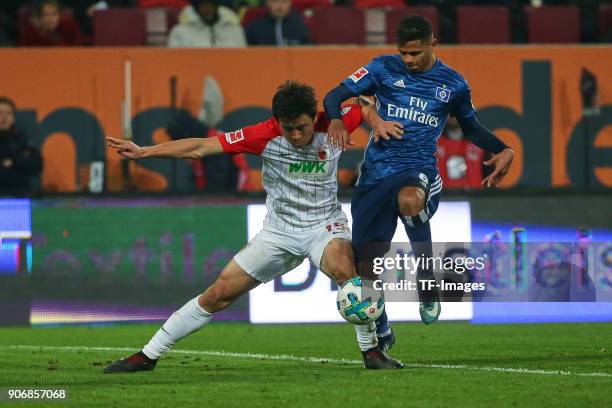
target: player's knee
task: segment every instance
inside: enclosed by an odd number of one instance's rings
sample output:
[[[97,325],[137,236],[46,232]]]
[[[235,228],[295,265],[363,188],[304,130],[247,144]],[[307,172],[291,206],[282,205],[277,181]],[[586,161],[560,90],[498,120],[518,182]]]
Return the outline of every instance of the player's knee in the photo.
[[[404,216],[416,216],[422,211],[424,207],[425,197],[425,193],[421,189],[413,187],[406,187],[398,193],[398,204],[400,213]]]
[[[218,280],[205,291],[200,303],[205,310],[212,313],[222,310],[229,306],[235,299],[230,295],[231,291],[226,282]]]

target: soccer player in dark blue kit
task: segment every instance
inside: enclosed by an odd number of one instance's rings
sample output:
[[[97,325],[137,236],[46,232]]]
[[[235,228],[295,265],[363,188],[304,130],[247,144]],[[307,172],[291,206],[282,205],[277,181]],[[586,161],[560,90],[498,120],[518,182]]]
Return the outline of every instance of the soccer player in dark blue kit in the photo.
[[[440,61],[433,52],[436,43],[429,20],[419,16],[407,16],[396,31],[399,54],[379,56],[344,80],[340,85],[328,93],[324,101],[325,110],[331,121],[328,131],[330,138],[343,147],[353,144],[341,120],[341,103],[347,99],[359,95],[375,95],[378,114],[366,119],[373,128],[352,200],[353,232],[353,244],[359,274],[370,275],[373,256],[382,256],[379,243],[390,244],[400,218],[404,225],[415,255],[428,257],[432,256],[431,232],[429,220],[437,210],[442,183],[439,175],[435,155],[437,140],[444,128],[448,115],[456,117],[465,135],[476,145],[494,155],[484,164],[493,166],[492,172],[482,182],[488,187],[496,187],[507,172],[513,159],[514,152],[479,122],[471,100],[470,89],[465,79],[457,72]],[[420,317],[425,324],[434,323],[438,318],[441,310],[437,291],[419,283]],[[388,351],[396,340],[384,313],[377,322],[377,333],[382,350]],[[433,271],[425,267],[417,270],[417,281],[434,280]]]

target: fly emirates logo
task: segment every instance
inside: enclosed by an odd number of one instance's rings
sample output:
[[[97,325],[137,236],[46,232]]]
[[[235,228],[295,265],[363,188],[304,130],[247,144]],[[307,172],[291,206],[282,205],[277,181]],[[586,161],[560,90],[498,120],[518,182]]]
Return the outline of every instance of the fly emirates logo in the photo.
[[[410,99],[410,103],[408,107],[403,107],[392,104],[387,104],[387,116],[396,118],[405,119],[427,125],[436,128],[439,126],[439,122],[437,117],[426,112],[429,102],[417,97],[411,96]]]

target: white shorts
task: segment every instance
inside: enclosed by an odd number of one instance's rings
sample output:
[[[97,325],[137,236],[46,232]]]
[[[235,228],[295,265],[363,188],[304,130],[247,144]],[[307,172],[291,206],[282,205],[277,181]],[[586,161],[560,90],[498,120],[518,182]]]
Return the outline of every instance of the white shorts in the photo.
[[[266,225],[239,253],[234,256],[234,261],[256,280],[265,283],[296,268],[307,258],[318,268],[320,268],[321,260],[326,246],[332,239],[339,238],[351,241],[351,233],[346,216],[342,213],[327,224],[309,231],[282,231]]]

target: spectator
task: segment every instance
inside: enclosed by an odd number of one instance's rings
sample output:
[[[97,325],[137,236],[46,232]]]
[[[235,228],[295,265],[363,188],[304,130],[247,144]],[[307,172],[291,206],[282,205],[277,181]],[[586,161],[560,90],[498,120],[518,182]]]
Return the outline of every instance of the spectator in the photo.
[[[451,116],[447,122],[444,132],[438,143],[437,154],[439,171],[446,189],[478,189],[482,187],[483,172],[482,165],[485,152],[463,137],[463,133],[456,119]]]
[[[14,103],[11,99],[4,97],[0,97],[0,193],[27,193],[30,189],[30,177],[41,173],[42,167],[42,159],[38,150],[31,146],[27,137],[24,133],[15,130],[15,114],[16,108]]]
[[[0,46],[11,46],[17,43],[18,33],[18,10],[22,5],[23,1],[17,0],[2,0],[0,4],[0,37],[3,37],[0,41]]]
[[[20,45],[25,46],[37,46],[41,47],[50,46],[77,46],[81,44],[81,37],[79,29],[72,15],[64,14],[61,11],[61,4],[56,0],[41,0],[35,9],[26,25],[22,29],[20,35]]]
[[[267,0],[268,13],[264,16],[260,17],[249,23],[245,29],[248,45],[267,45],[286,46],[308,44],[310,43],[308,30],[301,15],[297,12],[291,9],[291,0]]]
[[[226,7],[218,5],[217,0],[192,0],[191,5],[184,8],[179,17],[179,23],[170,32],[168,44],[171,47],[198,47],[202,48],[219,47],[242,47],[246,46],[246,41],[244,31],[235,12]]]
[[[10,39],[10,38],[7,32],[1,28],[0,29],[0,47],[7,47],[12,45]]]

